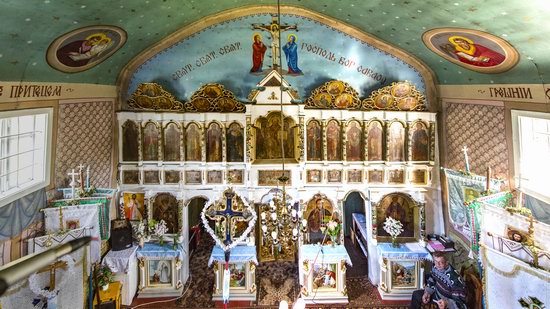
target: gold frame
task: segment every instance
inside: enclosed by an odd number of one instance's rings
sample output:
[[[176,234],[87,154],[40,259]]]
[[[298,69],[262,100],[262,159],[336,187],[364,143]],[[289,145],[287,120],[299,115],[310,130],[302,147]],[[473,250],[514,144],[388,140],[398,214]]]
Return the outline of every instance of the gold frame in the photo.
[[[311,293],[315,294],[316,293],[329,293],[338,292],[338,289],[340,281],[340,271],[341,273],[340,263],[313,263],[313,261],[309,261],[309,263],[311,267],[311,275],[309,279],[308,285],[311,284]],[[316,265],[334,265],[335,267],[335,279],[336,283],[334,288],[331,287],[327,288],[323,288],[325,287],[315,289],[313,286],[313,281],[315,280],[314,276],[315,268]]]
[[[392,290],[414,290],[418,289],[418,284],[420,268],[421,267],[418,262],[419,261],[413,260],[409,260],[405,259],[401,260],[396,260],[388,259],[388,271],[387,269],[389,276],[389,289]],[[394,263],[398,263],[400,262],[412,262],[414,265],[414,284],[410,286],[395,286],[393,282],[394,277],[393,276],[393,265]]]
[[[168,287],[176,289],[176,272],[175,259],[165,259],[159,258],[157,259],[146,259],[145,261],[144,268],[145,284],[145,288],[154,289],[162,289]],[[169,284],[157,284],[151,285],[150,281],[149,272],[150,264],[149,266],[150,261],[154,261],[152,260],[159,261],[170,261],[171,267],[171,283]]]

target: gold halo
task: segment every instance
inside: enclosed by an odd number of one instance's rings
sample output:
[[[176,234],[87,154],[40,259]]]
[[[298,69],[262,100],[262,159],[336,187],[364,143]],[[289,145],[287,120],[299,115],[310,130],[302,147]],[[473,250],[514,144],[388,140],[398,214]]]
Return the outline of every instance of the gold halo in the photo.
[[[261,41],[262,39],[263,41],[263,39],[262,35],[258,32],[255,32],[252,37],[252,41],[255,42],[254,39],[256,36],[259,36]]]
[[[98,36],[102,39],[98,40],[100,41],[104,39],[108,38],[104,33],[100,32],[96,33],[90,35],[85,38],[85,40],[88,40],[93,37]]]
[[[290,42],[290,38],[293,36],[295,38],[294,42],[298,41],[297,40],[297,36],[294,34],[289,34],[287,37],[287,41]]]

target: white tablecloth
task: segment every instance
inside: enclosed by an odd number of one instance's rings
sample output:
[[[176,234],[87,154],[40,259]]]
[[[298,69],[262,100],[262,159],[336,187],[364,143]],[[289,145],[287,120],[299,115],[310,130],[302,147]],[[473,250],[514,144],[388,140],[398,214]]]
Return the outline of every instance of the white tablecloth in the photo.
[[[128,273],[128,267],[131,260],[136,260],[136,252],[139,246],[134,246],[125,250],[117,251],[111,251],[107,253],[103,260],[103,264],[108,266],[113,272],[118,273]]]

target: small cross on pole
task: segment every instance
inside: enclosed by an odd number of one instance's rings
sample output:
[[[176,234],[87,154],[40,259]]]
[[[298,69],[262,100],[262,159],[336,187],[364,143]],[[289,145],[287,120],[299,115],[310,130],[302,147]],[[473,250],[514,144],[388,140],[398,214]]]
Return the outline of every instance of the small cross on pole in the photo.
[[[72,177],[70,184],[69,184],[71,187],[71,194],[72,194],[71,198],[75,199],[75,188],[77,184],[75,177],[80,174],[78,173],[76,173],[74,169],[71,170],[73,171],[67,174]]]

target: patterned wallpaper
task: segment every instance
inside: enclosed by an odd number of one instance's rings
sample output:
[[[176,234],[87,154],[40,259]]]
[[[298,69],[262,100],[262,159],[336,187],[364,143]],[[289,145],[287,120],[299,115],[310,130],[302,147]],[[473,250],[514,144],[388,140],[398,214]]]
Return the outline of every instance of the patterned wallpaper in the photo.
[[[93,186],[106,188],[111,187],[113,136],[113,125],[114,103],[110,101],[96,101],[92,102],[59,104],[59,110],[55,166],[55,187],[68,187],[70,181],[67,173],[81,164],[90,166],[90,181]]]
[[[446,124],[445,134],[446,146],[447,150],[445,167],[457,170],[465,170],[464,154],[461,149],[465,146],[469,149],[468,153],[471,172],[485,176],[487,167],[491,167],[492,171],[494,177],[508,179],[508,159],[507,155],[508,147],[505,134],[505,109],[501,106],[494,106],[471,104],[447,103],[445,120]]]

